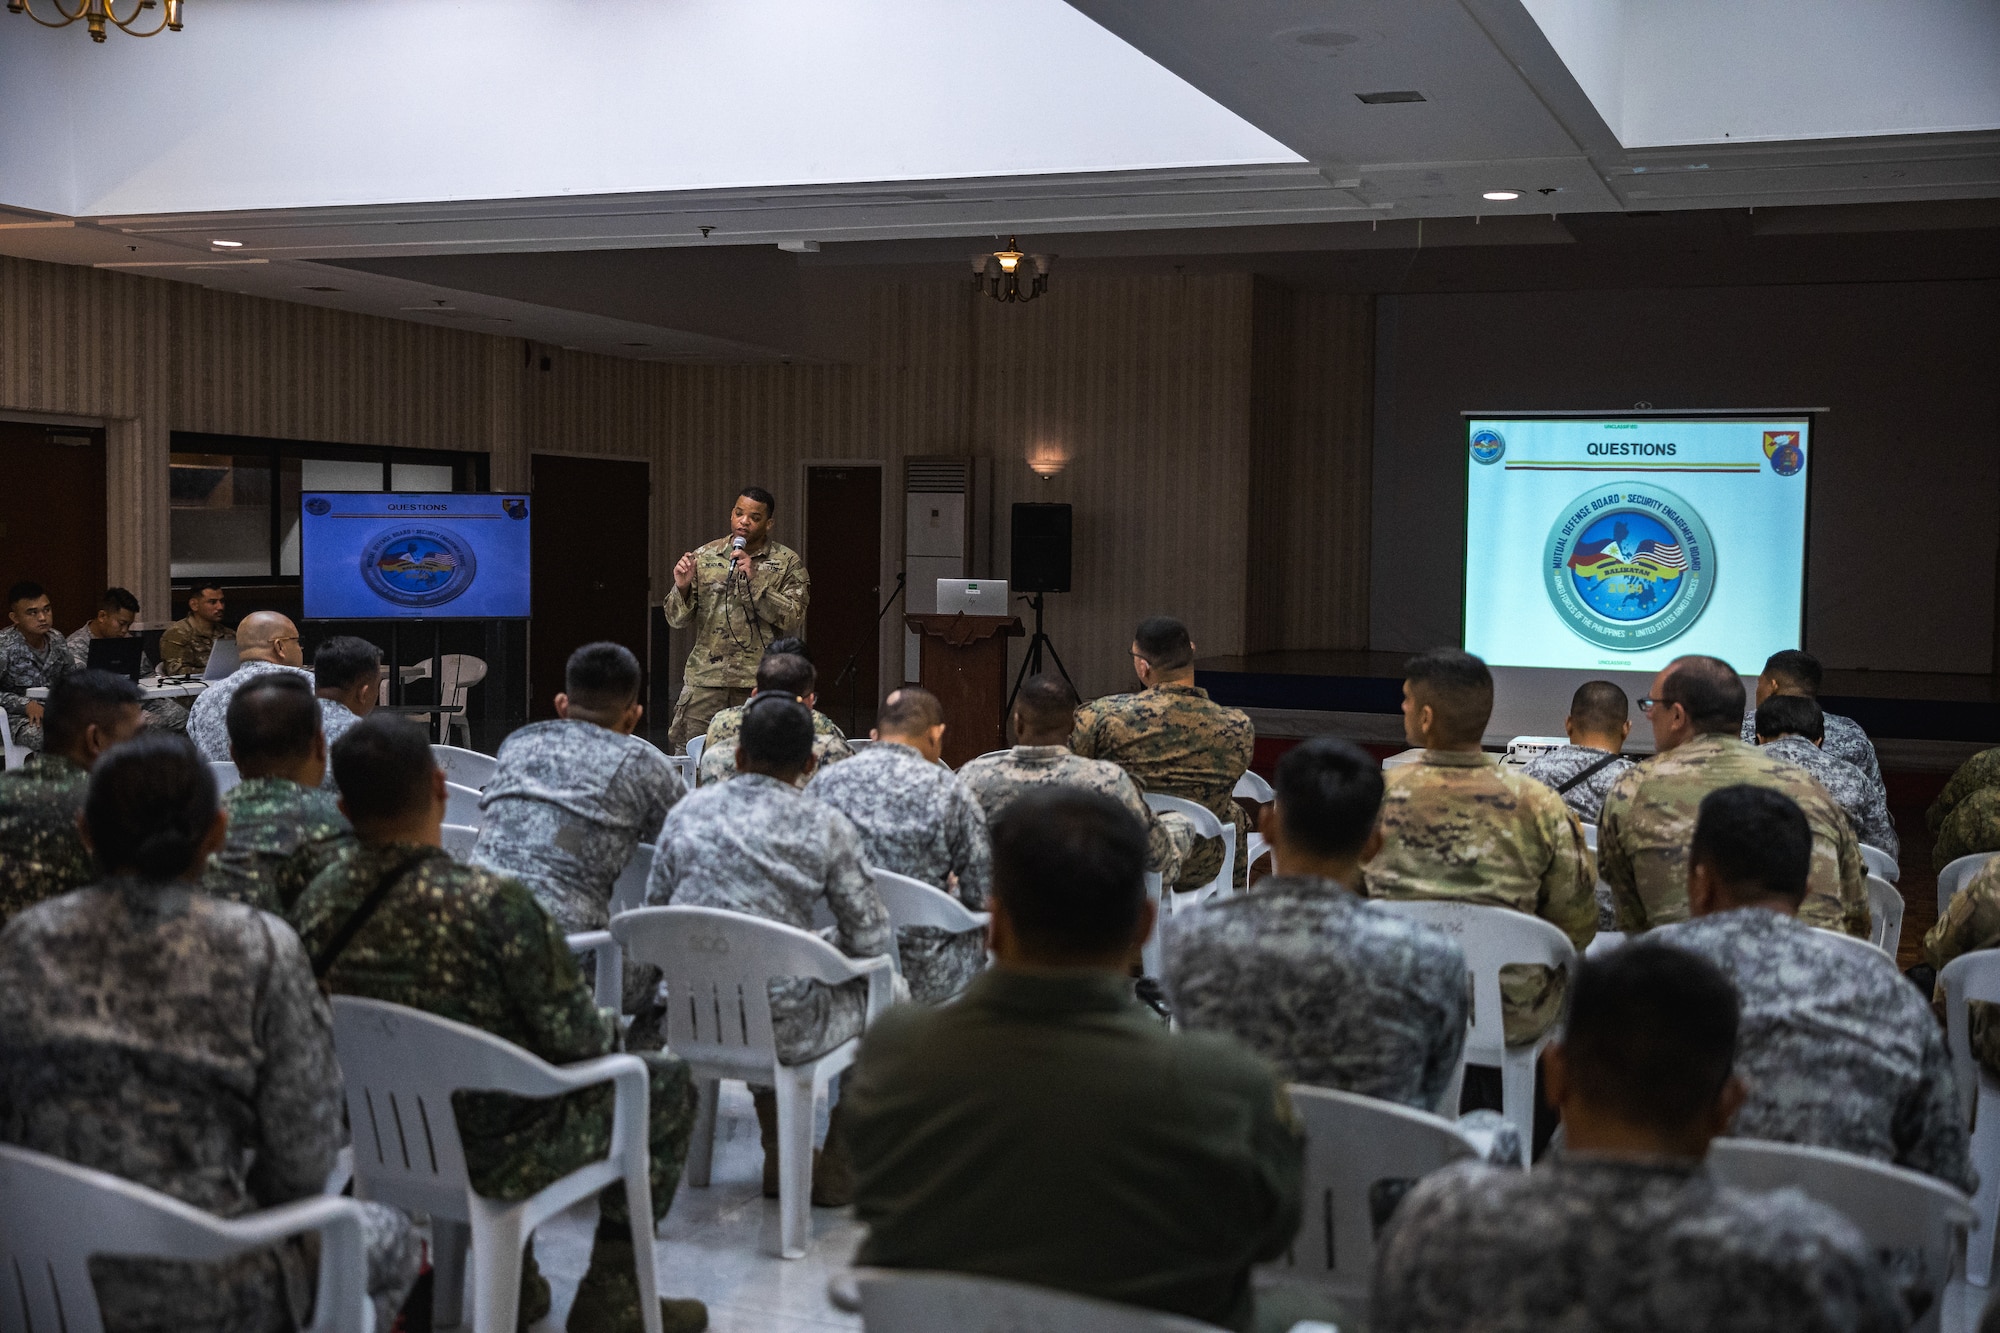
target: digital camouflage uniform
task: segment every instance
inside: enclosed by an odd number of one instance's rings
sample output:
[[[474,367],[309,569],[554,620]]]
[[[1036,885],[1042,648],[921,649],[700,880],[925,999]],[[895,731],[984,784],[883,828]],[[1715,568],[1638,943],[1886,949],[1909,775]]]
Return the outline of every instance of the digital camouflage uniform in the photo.
[[[11,625],[0,631],[0,703],[18,743],[33,751],[40,751],[44,745],[40,723],[31,723],[26,719],[27,689],[51,686],[75,669],[75,661],[63,636],[52,629],[48,632],[40,649],[32,647],[18,628]]]
[[[1247,858],[1243,853],[1249,827],[1247,815],[1234,799],[1233,789],[1254,756],[1255,731],[1246,713],[1213,703],[1205,690],[1190,684],[1167,684],[1134,693],[1106,696],[1079,707],[1069,749],[1081,757],[1115,762],[1146,792],[1185,798],[1211,810],[1226,828],[1234,826],[1238,840],[1233,887],[1241,891],[1247,879]],[[1203,839],[1184,859],[1176,886],[1185,892],[1209,882],[1219,872],[1225,851],[1219,839]]]
[[[1866,938],[1870,927],[1864,865],[1852,826],[1824,789],[1805,770],[1727,735],[1705,734],[1645,761],[1621,778],[1607,798],[1599,827],[1598,854],[1602,876],[1612,885],[1620,930],[1631,934],[1688,917],[1687,856],[1701,800],[1711,791],[1740,783],[1768,788],[1793,798],[1805,815],[1814,835],[1809,891],[1798,915],[1805,923]]]
[[[1388,772],[1380,819],[1383,848],[1362,872],[1367,897],[1388,900],[1447,900],[1512,909],[1549,921],[1563,931],[1580,954],[1597,933],[1598,908],[1593,893],[1597,873],[1579,819],[1546,785],[1504,769],[1493,755],[1425,749],[1421,759]],[[1560,1016],[1566,982],[1561,972],[1539,966],[1511,965],[1502,969],[1503,1027],[1509,1044],[1535,1040]]]
[[[2000,747],[1975,754],[1957,769],[1926,813],[1926,824],[1935,840],[1932,857],[1934,869],[1941,869],[1959,857],[1975,853],[2000,850]]]
[[[741,731],[744,706],[736,705],[721,710],[709,721],[696,776],[696,785],[707,785],[726,780],[736,773],[736,750]],[[824,713],[814,710],[812,714],[814,729],[813,752],[818,767],[822,769],[836,762],[852,757],[855,752],[840,729]]]
[[[739,912],[813,931],[816,908],[824,902],[835,923],[832,942],[850,957],[888,956],[896,941],[888,917],[862,856],[860,835],[846,817],[808,794],[768,776],[748,772],[717,786],[701,788],[672,808],[663,827],[648,884],[647,904],[707,907]],[[778,1054],[783,1064],[807,1063],[860,1033],[866,1012],[867,978],[831,987],[803,977],[773,979],[768,993]]]
[[[1865,730],[1850,718],[1822,710],[1823,724],[1822,744],[1825,752],[1855,766],[1874,787],[1881,788],[1883,784],[1877,753]],[[1744,718],[1738,738],[1753,745],[1756,739],[1755,726],[1756,703],[1753,696],[1748,702]]]
[[[1181,866],[1196,842],[1191,825],[1179,814],[1156,815],[1145,803],[1138,784],[1114,762],[1080,757],[1064,746],[1015,746],[1007,751],[977,757],[959,770],[958,778],[980,803],[990,828],[1012,802],[1029,792],[1049,786],[1069,786],[1094,791],[1117,800],[1146,825],[1148,833],[1148,871],[1161,875],[1163,884],[1172,885],[1181,878]]]
[[[985,817],[977,800],[953,773],[899,742],[880,741],[840,766],[815,774],[805,791],[848,818],[859,832],[863,858],[870,867],[904,875],[955,895],[967,908],[983,912],[991,885],[991,850]],[[903,975],[915,1000],[935,1004],[958,994],[986,964],[985,931],[978,929],[952,934],[934,926],[899,927],[897,941]]]
[[[0,774],[0,926],[27,907],[87,885],[95,876],[94,865],[75,824],[84,804],[89,782],[88,772],[65,757],[39,753],[30,755],[21,769]]]
[[[199,675],[204,672],[216,640],[234,640],[235,634],[231,628],[208,622],[191,614],[169,626],[162,634],[160,642],[161,670],[166,675]]]
[[[1748,1088],[1748,1099],[1731,1123],[1732,1135],[1836,1149],[1924,1172],[1969,1193],[1976,1182],[1944,1034],[1925,1004],[1887,956],[1871,957],[1787,915],[1752,906],[1661,927],[1651,938],[1705,957],[1734,980],[1741,1000],[1735,1071]]]
[[[297,936],[277,917],[202,894],[189,882],[117,878],[23,912],[0,933],[0,1139],[119,1176],[226,1219],[319,1194],[347,1133],[329,1016]],[[281,1330],[302,1327],[314,1288],[314,1261],[297,1241],[211,1265],[97,1257],[90,1262],[107,1329]],[[401,1212],[364,1202],[364,1238],[377,1328],[387,1330],[418,1270],[419,1246]]]
[[[1893,859],[1900,854],[1900,842],[1886,804],[1886,791],[1879,783],[1871,784],[1860,770],[1802,736],[1791,735],[1761,745],[1764,752],[1792,762],[1812,775],[1846,816],[1858,840],[1888,853]]]
[[[188,714],[187,709],[180,700],[172,698],[145,699],[140,706],[148,725],[165,731],[181,733],[185,731]],[[68,636],[66,641],[78,668],[88,668],[89,646],[96,638],[87,623]],[[148,675],[156,665],[149,656],[141,652],[141,675]]]
[[[1535,757],[1523,767],[1523,774],[1553,789],[1606,759],[1609,752],[1587,746],[1566,745]],[[1605,797],[1620,776],[1634,766],[1634,761],[1622,756],[1616,757],[1567,790],[1558,793],[1582,822],[1593,825],[1598,822]]]
[[[1700,1163],[1672,1158],[1628,1159],[1557,1152],[1528,1172],[1457,1163],[1424,1178],[1402,1202],[1379,1237],[1369,1322],[1372,1333],[1414,1333],[1477,1329],[1484,1333],[1544,1333],[1548,1330],[1589,1330],[1593,1333],[1895,1333],[1908,1320],[1873,1253],[1843,1215],[1793,1189],[1752,1193],[1716,1183]]]
[[[756,669],[772,640],[802,634],[810,595],[809,576],[800,554],[772,540],[753,559],[749,579],[733,577],[731,538],[721,538],[696,549],[693,587],[686,593],[674,586],[665,597],[666,618],[671,629],[695,628],[695,640],[685,664],[683,685],[669,731],[669,748],[681,752],[690,737],[704,733],[711,718],[722,708],[742,704],[755,687]]]
[[[211,859],[200,885],[208,894],[279,914],[287,913],[314,878],[353,843],[352,829],[330,793],[302,786],[288,778],[269,776],[244,780],[221,798],[229,820],[225,845]]]
[[[226,723],[228,708],[238,690],[258,676],[278,672],[291,672],[303,678],[310,688],[314,683],[311,670],[282,663],[252,660],[243,662],[228,678],[210,684],[193,701],[187,727],[187,735],[203,758],[211,763],[231,761],[231,748]],[[320,707],[322,731],[326,729],[328,707],[341,707],[331,700],[316,700]]]
[[[1924,960],[1941,973],[1947,964],[1965,953],[2000,947],[2000,860],[1987,864],[1951,898],[1946,911],[1923,939]],[[1969,1004],[1971,1046],[1980,1063],[1995,1077],[2000,1079],[2000,1005],[1975,1000]],[[1944,993],[1941,981],[1934,990],[1939,1020],[1944,1016]]]
[[[319,704],[321,712],[322,730],[329,759],[325,776],[321,784],[324,789],[337,793],[338,788],[332,772],[330,757],[334,744],[362,719],[344,704],[336,700],[321,698]]]

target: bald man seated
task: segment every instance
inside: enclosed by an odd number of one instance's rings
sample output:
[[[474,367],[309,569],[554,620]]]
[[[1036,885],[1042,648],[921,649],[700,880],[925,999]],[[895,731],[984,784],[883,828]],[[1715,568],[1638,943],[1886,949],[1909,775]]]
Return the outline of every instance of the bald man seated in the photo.
[[[241,663],[229,677],[209,685],[193,702],[186,731],[204,759],[213,762],[230,760],[230,745],[226,722],[230,704],[237,690],[252,679],[275,672],[293,672],[304,678],[309,688],[313,686],[313,674],[305,669],[301,636],[291,619],[277,612],[256,612],[244,617],[235,634]]]

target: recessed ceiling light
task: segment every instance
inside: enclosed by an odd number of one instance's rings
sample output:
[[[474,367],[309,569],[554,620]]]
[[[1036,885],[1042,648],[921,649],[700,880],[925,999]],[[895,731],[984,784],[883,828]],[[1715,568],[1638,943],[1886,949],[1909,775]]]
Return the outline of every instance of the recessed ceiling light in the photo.
[[[1365,104],[1373,105],[1399,103],[1420,103],[1428,100],[1421,92],[1414,90],[1394,90],[1355,94],[1357,99]]]
[[[245,244],[239,240],[212,239],[211,244],[217,247],[226,248],[240,248]]]
[[[1497,190],[1485,192],[1482,197],[1487,200],[1494,201],[1511,201],[1520,198],[1520,192],[1511,190]]]

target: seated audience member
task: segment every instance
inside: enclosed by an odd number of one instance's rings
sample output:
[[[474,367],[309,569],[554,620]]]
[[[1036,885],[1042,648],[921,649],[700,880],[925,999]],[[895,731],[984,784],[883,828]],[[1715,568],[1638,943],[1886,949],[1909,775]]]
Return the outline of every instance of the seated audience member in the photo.
[[[194,699],[186,732],[204,758],[216,762],[228,760],[229,741],[226,721],[231,698],[248,682],[267,674],[290,672],[312,684],[312,673],[303,666],[302,640],[292,620],[277,612],[256,612],[244,617],[235,636],[240,658],[239,666],[225,679],[211,683]]]
[[[1187,799],[1209,809],[1226,826],[1235,825],[1239,847],[1250,830],[1246,814],[1233,798],[1235,784],[1249,767],[1255,744],[1254,730],[1246,713],[1216,704],[1193,682],[1195,649],[1184,623],[1163,615],[1140,623],[1130,653],[1142,691],[1094,699],[1078,708],[1070,748],[1079,757],[1116,762],[1144,791]],[[1201,839],[1186,856],[1169,888],[1190,891],[1209,883],[1220,870],[1225,849],[1220,839]],[[1239,891],[1247,880],[1246,856],[1236,856],[1233,887]]]
[[[1480,747],[1493,702],[1492,678],[1483,660],[1456,649],[1440,648],[1408,660],[1403,709],[1406,739],[1425,750],[1420,761],[1390,771],[1382,804],[1382,847],[1364,866],[1367,897],[1391,900],[1439,899],[1512,909],[1547,920],[1564,931],[1580,954],[1596,934],[1598,910],[1594,895],[1595,869],[1579,819],[1549,787],[1505,769]],[[1502,970],[1503,1026],[1509,1043],[1534,1041],[1555,1022],[1561,1011],[1564,981],[1560,972],[1545,967],[1510,966]]]
[[[328,992],[402,1004],[479,1028],[559,1065],[588,1060],[616,1050],[614,1015],[598,1010],[557,925],[517,880],[455,861],[439,846],[446,790],[423,729],[402,716],[379,714],[359,721],[333,749],[342,809],[355,828],[359,843],[316,878],[292,910],[303,941]],[[472,1188],[484,1198],[523,1200],[576,1168],[605,1156],[612,1127],[614,1089],[607,1083],[546,1100],[469,1092],[453,1099]],[[577,1333],[642,1328],[627,1205],[622,1185],[614,1182],[599,1195],[600,1216],[589,1262],[566,1322]],[[655,1223],[667,1213],[685,1160],[694,1116],[694,1086],[685,1063],[662,1052],[642,1052],[649,1069],[650,1182]],[[528,1250],[521,1280],[520,1327],[546,1316],[551,1295]],[[664,1328],[693,1333],[706,1326],[706,1309],[696,1300],[662,1300]]]
[[[2000,747],[1977,753],[1958,768],[1926,813],[1926,824],[1935,841],[1932,855],[1933,869],[1941,869],[1959,857],[1976,853],[2000,850]]]
[[[1824,673],[1816,657],[1799,650],[1787,650],[1771,655],[1758,678],[1754,698],[1749,701],[1742,718],[1738,737],[1747,743],[1756,740],[1755,711],[1772,697],[1788,695],[1816,700]],[[1865,731],[1854,721],[1838,714],[1824,713],[1824,750],[1856,767],[1875,789],[1884,785],[1876,752]]]
[[[1524,774],[1554,789],[1584,823],[1596,824],[1605,797],[1615,780],[1635,764],[1621,753],[1630,731],[1628,698],[1623,690],[1610,681],[1589,681],[1577,688],[1563,726],[1569,742],[1561,748],[1535,757],[1524,767]]]
[[[0,1138],[141,1184],[223,1218],[319,1195],[346,1134],[329,1014],[297,935],[277,917],[201,893],[194,880],[226,834],[212,773],[184,737],[151,732],[109,750],[93,767],[83,830],[106,875],[94,885],[27,909],[0,931]],[[286,1329],[303,1327],[316,1269],[311,1251],[298,1241],[210,1265],[97,1256],[90,1265],[106,1329]],[[389,1329],[417,1272],[420,1248],[401,1212],[364,1202],[367,1281],[378,1329]]]
[[[92,766],[105,751],[141,730],[140,691],[129,679],[101,671],[74,671],[52,688],[43,717],[45,749],[28,757],[23,767],[0,775],[0,925],[34,904],[80,888],[96,879],[96,871],[78,827]]]
[[[2000,858],[1984,865],[1951,899],[1946,910],[1922,941],[1925,961],[1938,971],[1963,954],[2000,947]],[[1974,1000],[1969,1006],[1971,1047],[1976,1058],[1995,1077],[2000,1079],[2000,1005]],[[1936,986],[1934,998],[1940,1020],[1944,1017],[1944,991],[1941,983]]]
[[[813,711],[815,759],[819,769],[852,756],[854,752],[833,720],[817,710],[816,671],[800,639],[788,637],[772,641],[757,667],[755,693],[788,694]],[[743,705],[721,709],[709,723],[696,776],[697,784],[711,784],[734,775],[736,741],[741,729]]]
[[[1823,749],[1823,713],[1816,699],[1804,696],[1774,695],[1757,708],[1757,744],[1767,754],[1782,758],[1803,768],[1816,779],[1843,812],[1859,841],[1885,851],[1893,858],[1899,854],[1900,843],[1886,804],[1886,792],[1880,784],[1871,784],[1859,769]]]
[[[0,709],[4,709],[4,725],[11,725],[16,742],[29,750],[40,751],[44,747],[43,702],[26,696],[30,688],[53,686],[76,667],[64,637],[54,629],[52,603],[43,586],[27,580],[10,587],[7,596],[8,627],[0,632]]]
[[[808,793],[846,816],[860,833],[862,856],[869,866],[916,879],[955,895],[972,910],[983,910],[992,873],[986,819],[974,795],[939,760],[946,725],[938,699],[925,689],[906,687],[889,694],[871,736],[878,742],[836,768],[817,770],[807,786]],[[958,994],[987,961],[983,930],[952,935],[936,927],[916,926],[897,931],[903,973],[916,1000],[932,1004]]]
[[[1273,1063],[1288,1081],[1372,1096],[1437,1112],[1456,1071],[1467,1031],[1467,960],[1453,937],[1363,901],[1349,886],[1359,884],[1359,867],[1381,844],[1377,821],[1384,786],[1379,762],[1349,743],[1321,738],[1287,751],[1277,767],[1274,800],[1261,821],[1273,850],[1274,872],[1242,895],[1219,899],[1165,924],[1166,979],[1174,1013],[1186,1029],[1232,1035]]]
[[[380,701],[382,653],[374,643],[356,636],[342,635],[328,639],[317,648],[312,666],[314,691],[319,699],[326,744],[329,750],[344,733],[375,708]],[[330,770],[323,785],[334,787]]]
[[[1067,680],[1055,673],[1040,673],[1026,679],[1018,690],[1012,721],[1017,744],[1007,751],[980,756],[959,769],[958,779],[976,797],[990,827],[1016,798],[1047,786],[1070,786],[1101,792],[1120,802],[1149,828],[1148,872],[1161,874],[1163,884],[1172,885],[1180,879],[1180,864],[1194,845],[1192,826],[1179,814],[1156,815],[1145,803],[1140,787],[1116,763],[1080,757],[1068,749],[1079,701]]]
[[[1800,767],[1740,742],[1735,734],[1745,695],[1741,681],[1729,665],[1713,657],[1685,656],[1674,660],[1653,679],[1652,697],[1639,701],[1655,737],[1656,756],[1622,776],[1607,797],[1599,826],[1599,871],[1612,888],[1619,929],[1632,934],[1688,917],[1687,856],[1700,803],[1709,792],[1741,783],[1763,787],[1788,795],[1801,809],[1814,833],[1813,867],[1799,917],[1806,923],[1867,938],[1870,921],[1863,864],[1853,828],[1825,790]]]
[[[1711,792],[1702,800],[1689,854],[1690,920],[1660,928],[1655,939],[1705,957],[1733,979],[1741,998],[1735,1070],[1749,1092],[1730,1129],[1734,1135],[1838,1149],[1925,1172],[1969,1192],[1974,1186],[1968,1142],[1942,1029],[1888,956],[1867,954],[1795,919],[1806,889],[1812,851],[1812,832],[1791,798],[1765,788],[1737,785]]]
[[[861,835],[847,817],[798,787],[814,768],[811,710],[782,696],[764,695],[747,704],[738,741],[736,778],[699,789],[668,812],[648,884],[647,904],[727,909],[812,931],[816,906],[823,901],[836,922],[834,943],[849,957],[888,955],[896,940],[861,850]],[[832,987],[803,977],[773,980],[768,997],[780,1063],[806,1064],[860,1034],[866,1013],[866,978]],[[845,1108],[841,1102],[829,1123],[826,1154],[815,1161],[813,1199],[820,1206],[845,1206],[852,1189],[838,1127]],[[774,1091],[751,1086],[764,1149],[763,1194],[778,1197],[777,1119]]]
[[[1716,1183],[1702,1166],[1710,1141],[1725,1130],[1744,1093],[1731,1071],[1737,1035],[1738,1001],[1729,980],[1704,958],[1643,942],[1579,963],[1563,1038],[1542,1056],[1549,1093],[1561,1109],[1566,1145],[1528,1173],[1463,1162],[1429,1175],[1406,1196],[1379,1237],[1369,1323],[1372,1333],[1537,1333],[1557,1329],[1613,1330],[1617,1333],[1765,1333],[1893,1333],[1907,1322],[1881,1267],[1851,1223],[1834,1210],[1791,1190],[1755,1194]]]
[[[78,668],[88,668],[90,644],[97,639],[119,639],[128,637],[142,607],[134,595],[122,587],[111,587],[104,590],[92,619],[68,636],[66,641]],[[184,733],[188,714],[186,707],[176,698],[145,699],[141,707],[149,726]],[[157,664],[141,652],[141,674],[150,674]]]
[[[187,590],[186,599],[189,614],[165,629],[160,640],[161,668],[168,675],[200,675],[205,671],[215,643],[219,640],[234,640],[237,633],[221,623],[225,605],[225,593],[218,584],[198,583]]]
[[[310,882],[352,843],[352,832],[333,795],[318,786],[328,767],[320,711],[310,685],[291,673],[270,673],[254,679],[234,694],[227,717],[232,757],[242,779],[221,801],[229,820],[227,839],[211,860],[200,884],[207,893],[275,913],[288,912]]]
[[[1055,786],[1020,797],[996,826],[992,937],[996,961],[953,1006],[896,1008],[870,1028],[843,1100],[855,1162],[857,1215],[870,1228],[855,1262],[882,1267],[943,1270],[1027,1282],[1248,1330],[1252,1316],[1251,1266],[1283,1253],[1299,1225],[1303,1137],[1282,1084],[1268,1065],[1228,1037],[1168,1030],[1133,995],[1127,966],[1154,924],[1144,888],[1145,827],[1109,795]]]

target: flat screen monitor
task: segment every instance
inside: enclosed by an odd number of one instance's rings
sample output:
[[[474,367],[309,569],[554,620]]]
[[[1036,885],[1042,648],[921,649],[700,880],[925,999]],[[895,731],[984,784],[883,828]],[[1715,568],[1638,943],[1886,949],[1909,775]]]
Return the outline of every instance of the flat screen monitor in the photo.
[[[530,496],[522,494],[464,493],[305,492],[301,497],[301,562],[305,616],[309,619],[518,619],[530,616]]]

